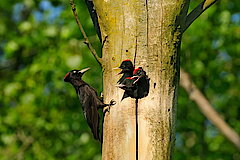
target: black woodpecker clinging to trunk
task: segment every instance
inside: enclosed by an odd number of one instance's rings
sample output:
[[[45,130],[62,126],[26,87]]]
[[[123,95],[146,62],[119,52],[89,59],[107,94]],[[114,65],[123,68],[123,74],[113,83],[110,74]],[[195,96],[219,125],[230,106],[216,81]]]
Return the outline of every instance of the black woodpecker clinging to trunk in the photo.
[[[97,93],[95,89],[85,82],[82,79],[83,74],[91,68],[85,68],[87,69],[77,70],[73,70],[67,73],[64,78],[64,81],[67,82],[71,83],[75,89],[77,94],[79,98],[80,103],[81,103],[85,119],[86,119],[88,124],[91,129],[92,132],[95,139],[100,141],[101,143],[101,138],[99,128],[99,116],[98,109],[102,109],[107,106],[110,107],[110,106],[115,104],[115,100],[111,100],[110,104],[104,104],[97,95]]]

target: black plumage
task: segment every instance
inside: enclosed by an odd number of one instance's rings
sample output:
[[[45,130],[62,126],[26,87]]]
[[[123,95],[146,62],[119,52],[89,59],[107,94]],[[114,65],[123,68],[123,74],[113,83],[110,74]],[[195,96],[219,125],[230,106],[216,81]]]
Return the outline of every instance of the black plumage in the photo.
[[[133,75],[134,68],[133,64],[130,60],[126,59],[128,60],[124,60],[121,64],[120,67],[117,68],[122,69],[120,73],[117,74],[123,74],[121,78],[119,79],[117,83],[120,84],[124,81],[124,79],[128,77],[132,77]]]
[[[145,97],[147,96],[149,92],[150,82],[149,83],[150,79],[150,77],[149,79],[146,73],[143,69],[142,67],[138,67],[138,68],[134,70],[133,75],[133,77],[132,78],[136,80],[132,84],[137,86],[137,96],[136,98],[140,99]]]
[[[95,89],[85,82],[82,79],[83,74],[88,70],[90,69],[88,68],[81,70],[73,70],[67,73],[65,77],[64,76],[64,81],[67,82],[71,83],[75,89],[77,94],[79,98],[80,103],[81,103],[84,115],[91,130],[95,139],[101,141],[101,138],[99,128],[99,116],[98,109],[102,109],[107,106],[110,106],[115,104],[115,101],[111,100],[110,104],[104,104],[97,95],[97,93]]]
[[[139,99],[143,98],[147,96],[149,92],[150,80],[145,72],[142,67],[138,67],[137,69],[134,69],[131,73],[129,69],[127,70],[127,74],[123,75],[118,81],[119,85],[115,85],[118,87],[124,90],[124,93],[122,99],[129,97],[137,99]],[[124,72],[122,68],[122,70],[122,71],[119,73]],[[124,62],[123,60],[122,65]],[[125,67],[121,67],[123,68]],[[129,75],[131,76],[128,76]]]
[[[137,97],[137,85],[135,85],[133,84],[135,80],[136,79],[134,79],[131,77],[126,77],[120,85],[117,85],[118,87],[124,90],[124,92],[123,96],[121,100],[122,100],[128,97],[135,98]]]

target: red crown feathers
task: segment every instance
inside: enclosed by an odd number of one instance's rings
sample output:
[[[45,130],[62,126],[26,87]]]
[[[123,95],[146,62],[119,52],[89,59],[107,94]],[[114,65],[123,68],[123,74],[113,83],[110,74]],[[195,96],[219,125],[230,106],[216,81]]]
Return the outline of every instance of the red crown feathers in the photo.
[[[136,69],[134,69],[133,74],[136,74],[138,70],[139,71],[141,68],[140,67]]]

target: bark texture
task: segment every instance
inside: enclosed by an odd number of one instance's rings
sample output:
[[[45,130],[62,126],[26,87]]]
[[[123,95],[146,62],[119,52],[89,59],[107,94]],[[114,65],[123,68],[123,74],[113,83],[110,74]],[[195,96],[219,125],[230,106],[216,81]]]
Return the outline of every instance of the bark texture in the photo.
[[[179,57],[178,53],[181,37],[180,28],[186,13],[187,0],[161,0],[94,0],[94,4],[98,13],[100,26],[102,35],[102,39],[106,39],[103,48],[103,53],[102,62],[104,77],[104,96],[106,103],[113,99],[117,100],[117,104],[111,108],[110,112],[106,114],[104,122],[103,151],[103,160],[136,160],[136,147],[135,100],[128,98],[120,101],[123,94],[123,91],[114,86],[120,77],[116,75],[117,71],[111,69],[119,66],[122,60],[127,59],[134,61],[136,56],[136,66],[141,66],[146,70],[150,80],[150,91],[147,97],[139,100],[138,107],[138,159],[145,160],[166,160],[171,159],[171,155],[175,139],[175,119],[177,92],[179,77]]]

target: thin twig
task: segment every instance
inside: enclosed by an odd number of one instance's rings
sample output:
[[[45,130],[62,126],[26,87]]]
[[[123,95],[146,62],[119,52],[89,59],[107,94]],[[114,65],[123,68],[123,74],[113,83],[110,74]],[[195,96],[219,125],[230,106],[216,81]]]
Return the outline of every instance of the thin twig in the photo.
[[[85,42],[84,42],[88,47],[92,54],[100,65],[102,65],[102,58],[101,58],[97,55],[96,51],[93,47],[89,41],[89,40],[83,28],[82,24],[81,24],[79,19],[78,16],[76,9],[76,4],[75,6],[74,0],[69,0],[73,14],[75,18],[77,24],[81,32],[82,33],[85,40]]]
[[[192,100],[196,103],[203,114],[216,126],[227,139],[235,145],[235,147],[239,149],[240,151],[240,138],[237,132],[232,128],[224,121],[216,110],[212,107],[210,103],[207,99],[196,86],[192,81],[188,73],[187,73],[182,69],[181,68],[180,81],[180,85],[185,89],[189,96],[191,100]]]
[[[205,0],[202,2],[194,9],[187,15],[186,22],[182,30],[182,33],[184,33],[189,26],[200,16],[203,12],[216,2],[218,0]]]

